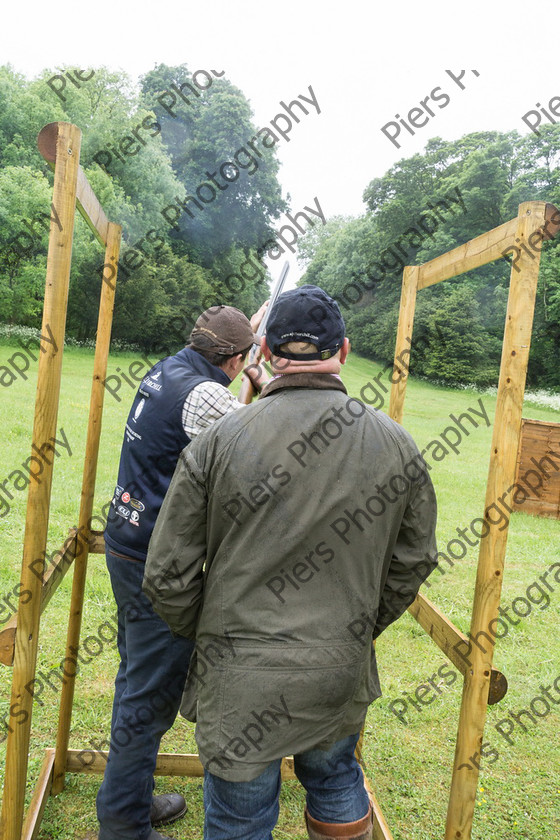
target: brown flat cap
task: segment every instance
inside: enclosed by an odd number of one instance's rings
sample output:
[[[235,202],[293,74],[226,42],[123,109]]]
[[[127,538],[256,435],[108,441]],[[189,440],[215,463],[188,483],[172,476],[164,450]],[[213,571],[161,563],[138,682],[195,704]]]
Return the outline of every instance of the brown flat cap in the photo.
[[[208,309],[199,316],[190,335],[190,341],[193,347],[209,350],[222,355],[232,355],[247,350],[253,343],[260,343],[260,337],[253,332],[249,320],[241,311],[234,307],[225,305],[217,305]]]

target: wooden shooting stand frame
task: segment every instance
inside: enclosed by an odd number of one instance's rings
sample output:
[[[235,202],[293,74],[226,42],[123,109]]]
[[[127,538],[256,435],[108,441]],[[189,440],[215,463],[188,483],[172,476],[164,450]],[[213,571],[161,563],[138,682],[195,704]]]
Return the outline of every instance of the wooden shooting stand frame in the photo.
[[[520,256],[512,264],[484,510],[484,519],[490,531],[481,539],[470,629],[471,638],[486,630],[498,618],[509,523],[501,530],[487,517],[487,509],[494,502],[504,497],[515,482],[527,367],[530,347],[542,241],[553,238],[560,228],[560,213],[554,205],[543,202],[525,202],[520,204],[516,218],[420,266],[407,266],[404,270],[395,353],[394,370],[402,374],[392,386],[389,413],[394,420],[402,423],[408,368],[402,361],[404,355],[410,355],[417,291],[503,258],[504,253],[519,251]],[[504,696],[507,686],[502,684],[500,697],[493,697],[493,688],[501,682],[492,666],[493,645],[486,654],[480,646],[472,646],[470,665],[460,667],[445,642],[451,643],[449,622],[440,614],[427,621],[423,600],[420,594],[409,609],[440,648],[464,675],[464,682],[444,840],[470,840],[479,773],[479,763],[470,762],[471,756],[478,755],[482,744],[487,707]]]
[[[46,125],[38,136],[39,151],[54,170],[53,204],[59,223],[51,218],[42,329],[44,335],[49,327],[54,341],[40,353],[32,444],[39,447],[56,434],[75,213],[76,205],[97,239],[105,248],[105,264],[115,265],[114,278],[102,284],[78,528],[73,530],[60,551],[57,559],[43,575],[43,582],[33,573],[32,564],[46,555],[53,462],[46,460],[41,481],[29,484],[21,577],[22,590],[32,593],[27,603],[20,603],[18,612],[0,634],[0,663],[14,666],[10,706],[27,712],[8,733],[3,803],[0,821],[0,835],[3,840],[35,837],[39,828],[47,796],[63,788],[66,767],[75,680],[70,671],[62,688],[56,749],[47,750],[33,798],[24,824],[24,806],[27,776],[33,697],[25,688],[35,678],[41,614],[73,562],[74,570],[66,649],[67,662],[77,663],[71,649],[79,644],[104,396],[104,389],[112,323],[116,277],[122,228],[108,220],[80,165],[81,130],[70,123],[59,122]]]
[[[81,131],[72,124],[61,122],[45,125],[38,138],[39,150],[55,170],[53,201],[60,223],[51,222],[42,331],[49,325],[54,341],[40,354],[33,437],[35,447],[56,434],[75,210],[76,205],[105,250],[105,265],[115,264],[114,274],[102,285],[78,528],[72,529],[58,556],[39,581],[30,564],[46,554],[53,463],[45,462],[42,481],[29,484],[20,590],[32,592],[0,634],[0,663],[13,666],[11,701],[28,714],[10,729],[7,741],[6,770],[0,828],[0,840],[33,840],[38,833],[47,798],[63,790],[66,772],[104,773],[107,755],[99,752],[87,766],[77,758],[82,751],[68,748],[76,672],[65,671],[66,680],[61,691],[56,748],[47,749],[29,808],[24,816],[33,697],[25,688],[35,677],[41,614],[73,562],[74,566],[65,662],[75,662],[79,644],[88,554],[105,552],[102,534],[91,529],[93,504],[116,279],[121,233],[120,226],[108,221],[79,164]],[[517,218],[419,267],[405,267],[394,369],[402,375],[391,391],[390,415],[401,423],[408,370],[401,360],[411,339],[417,290],[498,259],[517,242],[528,243],[532,250],[525,249],[512,270],[485,508],[514,482],[524,390],[540,255],[534,244],[553,237],[559,229],[560,214],[553,206],[540,201],[521,204]],[[487,704],[500,701],[507,691],[506,678],[492,667],[492,649],[488,655],[474,649],[472,668],[455,652],[459,642],[468,640],[422,593],[408,609],[465,678],[445,840],[469,840],[479,771],[469,764],[469,757],[477,751],[482,740]],[[490,524],[489,536],[481,541],[471,629],[473,635],[498,615],[507,533]],[[197,754],[159,754],[155,775],[203,776],[203,769]],[[374,799],[374,840],[391,840],[392,835],[380,809]],[[285,758],[281,769],[284,780],[294,778],[292,759]],[[356,753],[361,761],[362,738]]]

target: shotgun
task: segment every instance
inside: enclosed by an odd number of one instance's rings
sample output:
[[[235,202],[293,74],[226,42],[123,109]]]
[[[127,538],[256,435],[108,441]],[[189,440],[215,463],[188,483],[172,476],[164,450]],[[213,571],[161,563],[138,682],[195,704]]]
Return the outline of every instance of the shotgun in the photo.
[[[260,338],[265,334],[266,324],[271,310],[278,297],[281,293],[289,270],[289,264],[286,260],[282,269],[279,277],[272,290],[268,307],[258,328],[256,333]],[[246,404],[250,404],[255,394],[255,389],[251,381],[247,375],[244,374],[238,398],[239,402]],[[247,366],[253,365],[257,363],[260,356],[260,344],[253,344],[249,352]]]

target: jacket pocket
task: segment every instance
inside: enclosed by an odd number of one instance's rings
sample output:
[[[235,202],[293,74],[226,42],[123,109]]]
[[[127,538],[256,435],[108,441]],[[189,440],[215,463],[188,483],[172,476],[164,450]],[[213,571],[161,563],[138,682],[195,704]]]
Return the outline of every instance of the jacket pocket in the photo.
[[[213,717],[214,724],[219,720],[218,742],[221,748],[248,740],[247,734],[253,735],[258,744],[251,747],[251,752],[262,753],[270,758],[310,749],[317,743],[336,739],[336,734],[344,722],[348,705],[352,703],[363,671],[363,652],[355,659],[355,647],[341,646],[326,652],[304,648],[298,656],[291,652],[292,663],[274,666],[269,664],[258,666],[228,665],[224,670],[222,684],[227,687],[221,697],[219,712]],[[293,660],[297,656],[297,665]]]
[[[375,649],[371,644],[371,652],[365,659],[354,697],[354,702],[368,705],[381,696],[381,692],[378,674]]]
[[[190,660],[188,673],[183,691],[180,708],[181,715],[186,719],[192,722],[197,722],[198,695],[197,688],[197,653],[195,648]]]

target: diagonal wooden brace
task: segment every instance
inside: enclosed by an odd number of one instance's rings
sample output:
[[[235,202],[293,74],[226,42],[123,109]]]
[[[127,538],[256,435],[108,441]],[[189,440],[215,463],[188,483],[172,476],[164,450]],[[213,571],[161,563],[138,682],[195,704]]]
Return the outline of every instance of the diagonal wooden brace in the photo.
[[[418,593],[417,597],[408,610],[457,669],[465,676],[469,667],[468,661],[457,651],[460,644],[469,647],[468,638],[427,598],[422,593]],[[492,666],[490,681],[490,691],[488,701],[490,705],[498,703],[507,693],[508,686],[507,677]]]

